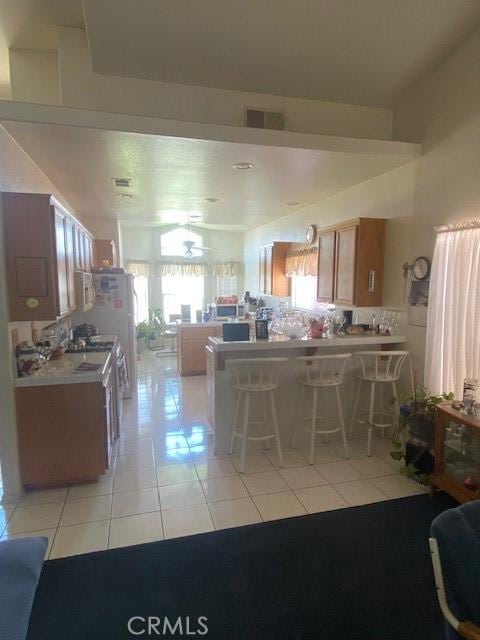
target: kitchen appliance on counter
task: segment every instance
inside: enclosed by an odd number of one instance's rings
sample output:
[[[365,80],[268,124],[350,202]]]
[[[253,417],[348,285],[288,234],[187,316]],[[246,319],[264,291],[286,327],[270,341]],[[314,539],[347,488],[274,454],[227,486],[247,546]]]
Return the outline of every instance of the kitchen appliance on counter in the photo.
[[[73,340],[76,341],[79,339],[84,339],[88,341],[91,337],[98,335],[99,332],[97,327],[92,324],[83,323],[76,326],[73,330]]]
[[[134,298],[133,275],[123,273],[102,273],[93,273],[93,284],[95,291],[95,303],[92,309],[84,313],[74,312],[73,317],[73,322],[92,324],[98,327],[100,333],[106,336],[116,335],[119,341],[124,354],[128,379],[124,383],[123,397],[130,398],[137,385],[137,363],[136,336],[134,320]]]
[[[244,303],[229,304],[225,304],[217,303],[208,305],[208,309],[211,314],[211,318],[218,320],[243,317],[244,315]]]

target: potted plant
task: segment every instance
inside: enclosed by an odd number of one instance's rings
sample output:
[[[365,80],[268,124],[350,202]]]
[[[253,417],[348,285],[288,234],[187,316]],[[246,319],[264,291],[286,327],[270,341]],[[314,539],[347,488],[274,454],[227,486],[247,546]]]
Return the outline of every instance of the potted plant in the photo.
[[[153,326],[149,323],[144,321],[145,322],[140,322],[137,326],[137,353],[141,354],[144,350],[147,343],[155,333]]]
[[[392,399],[392,404],[400,400],[399,413],[399,425],[393,436],[393,445],[394,449],[390,455],[396,461],[405,460],[405,465],[400,472],[408,477],[412,477],[421,483],[426,484],[428,475],[433,472],[434,461],[430,450],[433,446],[434,440],[436,413],[436,407],[441,402],[453,399],[453,393],[437,395],[430,394],[423,385],[414,394]]]

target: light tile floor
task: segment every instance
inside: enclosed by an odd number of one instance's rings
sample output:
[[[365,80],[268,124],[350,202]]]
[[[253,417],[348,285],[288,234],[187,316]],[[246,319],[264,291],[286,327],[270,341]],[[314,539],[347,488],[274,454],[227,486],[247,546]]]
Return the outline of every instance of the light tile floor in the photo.
[[[369,503],[422,493],[423,488],[400,475],[389,456],[390,446],[388,438],[375,437],[372,458],[365,456],[365,434],[359,429],[354,440],[350,442],[350,460],[344,460],[341,441],[318,443],[315,465],[310,467],[307,460],[307,445],[300,443],[297,451],[284,446],[285,468],[280,469],[274,452],[255,449],[248,453],[246,474],[238,474],[239,460],[238,455],[216,458],[213,453],[213,437],[206,418],[206,381],[204,376],[184,378],[177,376],[175,357],[156,358],[154,353],[146,353],[139,365],[138,398],[125,402],[125,414],[121,437],[116,445],[110,472],[92,484],[31,492],[17,505],[0,506],[0,540],[37,534],[49,537],[48,557],[54,558],[146,542]]]

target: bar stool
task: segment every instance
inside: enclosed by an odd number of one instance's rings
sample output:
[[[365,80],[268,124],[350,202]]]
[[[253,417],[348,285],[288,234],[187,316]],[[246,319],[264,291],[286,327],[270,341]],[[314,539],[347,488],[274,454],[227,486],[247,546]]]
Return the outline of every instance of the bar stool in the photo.
[[[295,428],[292,440],[292,447],[295,448],[297,433],[301,422],[308,421],[312,424],[307,428],[310,432],[310,448],[309,463],[314,465],[316,435],[325,435],[341,432],[346,459],[348,456],[348,447],[343,413],[339,389],[343,381],[346,364],[351,358],[351,353],[321,356],[297,357],[296,361],[301,367],[297,378],[300,385],[297,407]],[[325,400],[325,392],[327,388],[335,389],[336,400],[340,426],[331,429],[327,429],[327,424]],[[305,389],[312,389],[313,401],[312,416],[301,419],[301,413]],[[320,388],[323,393],[322,404],[323,416],[317,416],[318,394]],[[317,420],[323,420],[325,428],[317,429]]]
[[[279,379],[280,365],[289,361],[287,358],[256,358],[252,359],[235,359],[227,360],[233,375],[233,386],[236,392],[232,424],[230,454],[234,454],[235,438],[241,439],[240,473],[244,473],[245,469],[246,449],[247,441],[265,441],[267,449],[271,439],[275,439],[280,466],[284,466],[274,395],[274,391],[279,385]],[[250,420],[251,399],[252,394],[262,399],[263,405],[263,421]],[[249,426],[255,424],[264,424],[264,435],[249,435]],[[243,420],[240,428],[238,422],[242,407],[243,403]],[[270,409],[271,417],[271,429],[269,429],[268,404]]]
[[[409,355],[409,351],[360,351],[353,354],[360,364],[360,373],[357,378],[357,386],[354,403],[349,438],[352,438],[355,421],[368,425],[367,456],[371,456],[371,442],[374,427],[383,430],[393,426],[398,429],[398,415],[399,411],[396,384],[400,377],[402,366]],[[361,414],[357,414],[362,384],[364,382],[370,382],[370,395],[368,421],[361,418]],[[388,413],[384,410],[383,399],[383,387],[386,383],[391,385],[394,400],[393,407],[393,412]],[[377,383],[380,386],[380,410],[375,412],[375,391]],[[375,420],[389,419],[389,422],[380,422]]]

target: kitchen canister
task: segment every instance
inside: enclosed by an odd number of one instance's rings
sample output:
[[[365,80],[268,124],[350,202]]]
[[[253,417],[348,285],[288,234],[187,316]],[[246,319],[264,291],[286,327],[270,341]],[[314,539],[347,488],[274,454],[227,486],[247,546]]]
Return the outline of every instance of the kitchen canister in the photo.
[[[36,348],[32,346],[17,346],[17,366],[19,375],[25,377],[33,374],[41,368],[41,358],[40,354]]]

